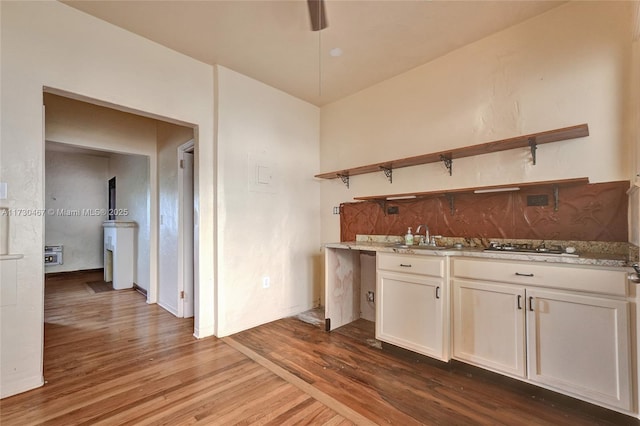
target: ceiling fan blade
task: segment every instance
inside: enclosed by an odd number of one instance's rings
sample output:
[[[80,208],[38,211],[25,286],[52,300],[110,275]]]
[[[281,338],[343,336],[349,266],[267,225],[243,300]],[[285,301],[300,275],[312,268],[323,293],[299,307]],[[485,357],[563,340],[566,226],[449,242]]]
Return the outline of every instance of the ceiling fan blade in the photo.
[[[325,7],[324,0],[307,0],[308,5],[312,31],[318,31],[323,29],[327,27],[328,25],[326,17]]]

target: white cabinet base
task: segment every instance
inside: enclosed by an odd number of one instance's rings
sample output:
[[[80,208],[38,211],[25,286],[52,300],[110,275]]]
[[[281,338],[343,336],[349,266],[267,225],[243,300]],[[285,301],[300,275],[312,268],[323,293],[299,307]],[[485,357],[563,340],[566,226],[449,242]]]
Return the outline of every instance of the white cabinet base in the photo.
[[[443,352],[443,328],[442,313],[443,305],[441,297],[442,287],[441,281],[417,275],[393,273],[384,271],[378,273],[376,339],[389,343],[426,355],[440,359],[444,359]]]
[[[632,332],[630,325],[630,304],[626,299],[626,272],[609,268],[575,267],[504,261],[454,259],[452,269],[453,303],[453,355],[456,359],[509,375],[539,386],[625,413],[632,413],[634,409],[634,384],[632,380],[635,363],[631,358]],[[574,269],[575,281],[568,282]],[[583,286],[583,292],[575,291],[579,286]]]
[[[530,380],[593,401],[628,410],[632,410],[631,395],[631,372],[629,337],[629,315],[627,302],[599,297],[595,297],[532,289],[527,289],[527,305],[528,367],[528,376]]]
[[[453,358],[523,379],[526,373],[525,336],[525,328],[523,310],[524,306],[524,289],[514,286],[476,282],[456,279],[452,281],[453,307]]]
[[[135,222],[125,221],[117,221],[113,220],[103,222],[104,234],[104,281],[113,283],[114,290],[133,288],[134,278],[135,252],[134,247],[135,229],[137,225]]]
[[[403,254],[379,253],[377,257],[376,302],[376,339],[444,361],[450,361],[449,343],[449,307],[448,264],[444,258],[437,256],[407,255]]]

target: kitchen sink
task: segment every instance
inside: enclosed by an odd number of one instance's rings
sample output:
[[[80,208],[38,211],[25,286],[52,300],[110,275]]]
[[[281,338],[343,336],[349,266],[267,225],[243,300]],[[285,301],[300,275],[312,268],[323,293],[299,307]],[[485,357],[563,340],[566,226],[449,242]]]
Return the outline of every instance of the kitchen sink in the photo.
[[[416,245],[410,245],[399,243],[393,243],[395,244],[390,244],[389,247],[401,249],[423,250],[444,250],[449,249],[448,247],[438,246]]]

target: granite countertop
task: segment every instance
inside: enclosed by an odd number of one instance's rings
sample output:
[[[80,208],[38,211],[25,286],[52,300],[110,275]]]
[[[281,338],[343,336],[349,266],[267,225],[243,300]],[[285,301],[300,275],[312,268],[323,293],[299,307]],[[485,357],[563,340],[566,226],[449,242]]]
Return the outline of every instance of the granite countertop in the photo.
[[[325,244],[326,247],[380,252],[385,252],[418,255],[443,256],[459,256],[485,258],[508,260],[528,261],[582,265],[614,267],[630,267],[627,257],[623,255],[610,253],[579,253],[579,256],[564,254],[520,253],[490,252],[484,251],[484,247],[464,247],[460,248],[446,247],[431,248],[426,246],[417,246],[402,248],[397,247],[394,242],[384,241],[352,241],[350,242],[338,242]]]

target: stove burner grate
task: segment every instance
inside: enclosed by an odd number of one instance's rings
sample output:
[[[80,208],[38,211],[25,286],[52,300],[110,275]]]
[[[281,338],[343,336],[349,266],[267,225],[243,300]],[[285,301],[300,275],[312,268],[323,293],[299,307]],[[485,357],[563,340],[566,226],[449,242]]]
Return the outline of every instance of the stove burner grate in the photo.
[[[529,244],[507,243],[501,243],[491,242],[489,247],[484,249],[484,251],[512,252],[517,253],[531,253],[554,254],[564,254],[565,250],[560,246],[555,245],[551,247],[547,247],[543,244],[537,247],[533,247],[533,245]]]

